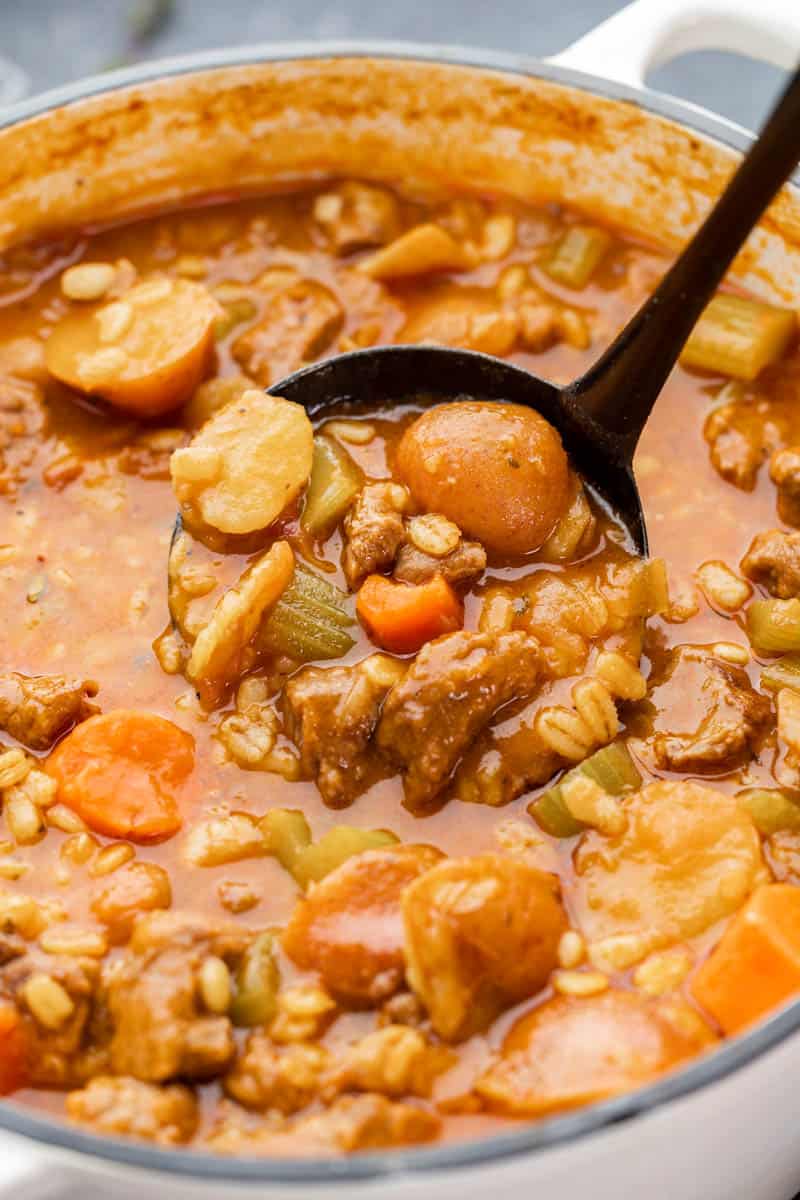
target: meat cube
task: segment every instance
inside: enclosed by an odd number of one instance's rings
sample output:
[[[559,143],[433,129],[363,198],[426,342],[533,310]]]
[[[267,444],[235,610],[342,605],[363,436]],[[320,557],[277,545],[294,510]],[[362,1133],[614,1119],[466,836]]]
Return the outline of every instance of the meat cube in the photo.
[[[131,862],[113,872],[110,877],[101,879],[92,888],[90,903],[91,910],[97,919],[106,926],[110,942],[114,944],[121,944],[128,941],[137,918],[145,912],[169,908],[171,904],[171,888],[169,876],[165,869],[156,864],[147,862]]]
[[[402,898],[408,981],[427,1009],[434,1029],[443,1038],[456,1042],[483,1030],[506,1008],[538,993],[557,964],[558,941],[568,926],[556,879],[521,860],[491,854],[444,861],[413,883]]]
[[[367,484],[356,498],[344,521],[345,544],[342,559],[343,570],[349,586],[355,590],[366,576],[391,566],[405,538],[403,515],[409,504],[408,492],[400,485],[388,482]]]
[[[245,1107],[259,1111],[276,1110],[288,1115],[305,1107],[316,1098],[321,1088],[324,1074],[328,1066],[328,1053],[322,1047],[304,1043],[278,1046],[265,1034],[257,1032],[250,1035],[232,1070],[222,1082],[226,1093]]]
[[[316,281],[300,279],[271,295],[266,316],[238,337],[231,348],[233,356],[248,377],[265,387],[291,373],[323,354],[341,329],[344,319],[342,306],[330,290]]]
[[[687,1010],[676,1012],[671,1004],[650,1001],[634,993],[613,990],[591,998],[556,997],[516,1021],[505,1041],[499,1058],[477,1081],[475,1089],[491,1111],[514,1117],[537,1117],[599,1101],[642,1085],[713,1044],[714,1038],[695,1014],[694,1021],[680,1019]]]
[[[442,855],[430,846],[399,845],[354,855],[311,889],[306,898],[298,903],[284,932],[283,945],[287,954],[302,968],[319,972],[325,986],[333,993],[351,1001],[374,1004],[395,992],[401,986],[405,968],[401,898],[408,885],[436,864]]]
[[[658,766],[677,771],[716,771],[734,767],[751,752],[771,717],[770,701],[754,690],[745,671],[741,668],[719,660],[700,647],[681,646],[672,652],[666,669],[651,691],[650,698],[656,709],[653,746]]]
[[[190,1141],[197,1127],[198,1113],[196,1098],[190,1089],[182,1085],[160,1086],[144,1083],[130,1077],[97,1076],[83,1090],[71,1092],[66,1101],[67,1114],[74,1121],[104,1135],[125,1136],[153,1141],[162,1146],[173,1146]]]
[[[783,599],[790,599],[800,595],[800,533],[788,533],[774,529],[756,535],[741,562],[742,571],[754,582],[764,585],[773,596]]]
[[[229,1017],[207,1014],[200,1003],[199,971],[208,955],[216,956],[235,968],[251,938],[247,931],[232,922],[214,922],[200,915],[159,912],[142,917],[136,924],[129,946],[110,972],[107,982],[109,1012],[113,1026],[111,1065],[115,1074],[130,1075],[145,1082],[163,1082],[175,1078],[204,1079],[225,1073],[236,1051]]]
[[[354,181],[345,181],[333,189],[327,190],[316,197],[313,207],[314,218],[327,234],[336,253],[343,255],[364,247],[382,245],[392,240],[399,232],[399,212],[397,199],[391,193],[383,188]]]
[[[405,804],[413,811],[421,810],[435,800],[447,783],[458,761],[497,711],[510,701],[530,697],[540,677],[540,653],[538,643],[524,632],[496,633],[461,632],[444,636],[425,645],[402,680],[387,695],[375,739],[386,755],[404,771]]]
[[[106,1064],[105,1034],[101,996],[100,966],[96,960],[84,957],[46,954],[38,949],[32,949],[22,955],[17,954],[0,969],[0,995],[13,999],[23,1014],[28,1064],[27,1076],[30,1086],[52,1088],[81,1086],[91,1075],[103,1070]],[[28,1001],[26,986],[33,976],[46,976],[65,992],[72,1010],[66,1009],[57,1024],[43,1023]]]
[[[0,675],[0,727],[26,746],[36,750],[47,750],[57,738],[99,709],[90,700],[97,694],[98,686],[94,681],[81,681],[56,675],[28,676],[13,672]]]
[[[796,526],[800,525],[800,446],[792,446],[776,451],[771,457],[769,471],[771,480],[776,486],[778,491],[777,504],[779,517],[788,524]]]
[[[283,696],[283,708],[288,732],[300,751],[302,772],[315,780],[325,803],[333,807],[344,807],[363,790],[380,765],[370,743],[379,717],[381,706],[392,684],[398,677],[399,666],[385,656],[374,655],[354,666],[325,668],[307,667],[302,669],[286,683]]]
[[[783,428],[770,413],[767,404],[728,403],[716,408],[707,419],[704,428],[704,437],[709,444],[712,463],[722,478],[747,491],[753,490],[759,469],[772,452],[780,446],[783,440]]]
[[[396,579],[412,584],[424,583],[439,573],[453,586],[467,588],[478,580],[486,568],[487,557],[484,549],[478,542],[462,540],[456,548],[444,557],[438,558],[409,544],[403,545],[398,553],[393,572]]]
[[[769,879],[757,831],[734,797],[688,781],[654,783],[621,801],[628,823],[624,833],[612,837],[593,830],[583,834],[574,856],[578,885],[572,896],[575,922],[590,944],[617,939],[616,966],[628,966],[654,951],[699,935],[739,908],[756,885]],[[621,947],[628,946],[627,962],[620,958]]]

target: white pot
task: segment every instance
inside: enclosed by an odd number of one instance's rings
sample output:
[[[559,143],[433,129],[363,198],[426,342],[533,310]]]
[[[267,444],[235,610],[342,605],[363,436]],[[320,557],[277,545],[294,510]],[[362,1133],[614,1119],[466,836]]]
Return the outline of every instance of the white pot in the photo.
[[[363,171],[363,140],[371,137],[373,174],[387,178],[401,169],[430,173],[432,145],[443,159],[442,174],[540,199],[559,197],[676,246],[687,237],[721,186],[748,135],[698,108],[642,90],[646,69],[690,49],[727,49],[790,67],[800,54],[800,0],[638,0],[546,64],[497,54],[404,45],[260,47],[157,64],[61,90],[7,112],[0,127],[0,246],[71,220],[82,222],[224,185],[226,180],[256,185],[265,163],[289,176],[320,163]],[[518,1200],[789,1200],[800,1188],[800,1145],[793,1121],[800,1068],[800,1000],[763,1025],[655,1085],[607,1103],[476,1143],[324,1161],[218,1158],[94,1136],[7,1103],[0,1104],[0,1200],[83,1193],[129,1200],[259,1196],[268,1200]],[[800,198],[785,193],[737,265],[736,276],[762,293],[800,305]],[[329,151],[329,124],[315,123],[312,93],[319,74],[355,103],[372,88],[370,115],[335,134],[336,152]],[[213,107],[218,122],[209,141],[202,115]],[[446,105],[447,86],[458,83],[461,106]],[[454,63],[488,68],[469,81]],[[337,81],[338,61],[349,63],[351,78]],[[403,106],[413,114],[404,126],[392,117]],[[390,94],[380,115],[382,89]]]

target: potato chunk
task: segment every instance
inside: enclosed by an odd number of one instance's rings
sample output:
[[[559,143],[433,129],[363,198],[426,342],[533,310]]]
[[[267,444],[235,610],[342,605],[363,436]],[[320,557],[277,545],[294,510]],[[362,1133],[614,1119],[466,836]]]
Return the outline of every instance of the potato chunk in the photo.
[[[313,449],[313,429],[305,411],[300,405],[254,390],[246,391],[235,403],[228,404],[208,420],[189,445],[173,452],[170,465],[174,489],[183,514],[190,524],[200,522],[227,534],[245,534],[266,528],[295,500],[307,483],[311,472]]]
[[[695,1014],[667,1003],[655,1003],[635,994],[613,990],[592,998],[557,997],[516,1021],[504,1043],[500,1058],[478,1081],[475,1089],[493,1111],[515,1117],[536,1117],[604,1099],[644,1084],[711,1045],[715,1039]]]
[[[525,554],[540,547],[565,511],[570,499],[568,462],[557,431],[534,410],[511,403],[464,401],[436,406],[423,413],[405,432],[397,449],[396,466],[419,508],[449,517],[467,535],[480,541],[488,550],[500,554]]]
[[[115,407],[146,417],[158,416],[180,406],[190,397],[208,371],[213,347],[213,326],[220,307],[207,289],[198,283],[164,278],[150,279],[130,288],[121,298],[105,304],[83,306],[67,314],[54,329],[45,347],[47,368],[54,377],[79,391],[104,398]]]
[[[502,1010],[540,991],[557,962],[558,941],[568,927],[555,878],[525,863],[498,854],[444,861],[410,886],[403,898],[407,974],[410,985],[426,1007],[436,1033],[449,1040],[459,1040],[486,1028]]]
[[[404,966],[401,897],[408,885],[439,861],[441,854],[430,846],[401,845],[362,853],[350,858],[309,891],[307,898],[299,902],[284,933],[283,944],[288,955],[302,968],[319,971],[325,985],[335,994],[354,1001],[374,1003],[396,991],[402,981]]]
[[[275,604],[291,581],[294,570],[294,555],[288,543],[280,540],[246,570],[234,586],[226,591],[216,605],[209,621],[198,634],[187,665],[186,677],[210,698],[214,698],[221,689],[236,678],[241,654],[253,638],[263,617]]]
[[[595,831],[585,834],[574,855],[578,881],[575,897],[577,925],[591,943],[631,934],[631,962],[656,949],[696,936],[740,907],[755,886],[768,878],[757,833],[749,816],[738,805],[735,798],[688,781],[674,782],[665,781],[651,784],[622,802],[627,818],[627,829],[618,837],[607,837]]]

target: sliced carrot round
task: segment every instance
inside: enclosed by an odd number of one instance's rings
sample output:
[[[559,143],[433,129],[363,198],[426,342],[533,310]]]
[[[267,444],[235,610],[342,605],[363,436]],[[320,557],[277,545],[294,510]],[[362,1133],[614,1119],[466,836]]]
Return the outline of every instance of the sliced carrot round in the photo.
[[[181,789],[194,767],[194,739],[170,721],[153,713],[136,710],[117,710],[89,718],[70,733],[48,758],[47,771],[58,783],[60,801],[77,813],[94,832],[144,843],[161,840],[176,834],[182,823],[179,801]]]
[[[0,1096],[9,1094],[25,1085],[27,1074],[27,1047],[25,1033],[19,1013],[11,1004],[3,1003],[0,1007]]]

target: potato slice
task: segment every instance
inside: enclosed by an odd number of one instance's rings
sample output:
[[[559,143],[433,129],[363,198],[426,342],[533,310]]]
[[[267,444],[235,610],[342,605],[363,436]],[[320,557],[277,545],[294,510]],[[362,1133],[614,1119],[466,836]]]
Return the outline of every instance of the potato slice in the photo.
[[[273,607],[291,581],[294,571],[294,555],[287,541],[279,541],[245,571],[234,586],[227,591],[216,604],[209,621],[199,633],[192,649],[186,672],[188,679],[210,698],[214,698],[222,687],[235,680],[242,652],[252,640],[264,615]]]
[[[50,335],[45,350],[47,368],[54,377],[78,391],[102,397],[116,407],[143,417],[159,416],[185,403],[207,372],[213,349],[213,325],[221,309],[214,298],[200,283],[164,278],[150,279],[130,288],[122,297],[106,304],[83,306],[65,315]]]
[[[464,269],[470,265],[466,251],[444,228],[432,223],[419,225],[408,231],[361,262],[358,269],[372,278],[382,280],[401,278],[438,271]]]
[[[210,418],[188,446],[173,452],[170,465],[175,492],[185,518],[191,523],[201,522],[227,534],[245,534],[266,528],[292,503],[307,484],[311,472],[313,453],[313,430],[305,410],[299,405],[254,389],[244,393],[238,401],[227,405]]]

